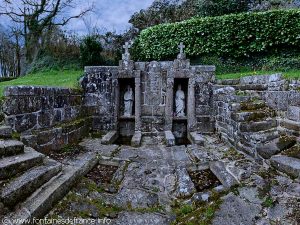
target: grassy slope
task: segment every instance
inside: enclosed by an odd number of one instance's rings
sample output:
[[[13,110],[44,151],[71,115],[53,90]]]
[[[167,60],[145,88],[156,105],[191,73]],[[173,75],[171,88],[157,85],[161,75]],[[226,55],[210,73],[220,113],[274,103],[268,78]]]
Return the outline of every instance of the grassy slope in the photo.
[[[3,94],[4,88],[7,86],[25,85],[44,86],[56,86],[63,87],[78,88],[78,81],[79,77],[83,74],[83,71],[79,70],[66,70],[62,71],[55,71],[39,72],[34,74],[30,74],[20,78],[14,80],[3,82],[0,83],[0,96],[4,95]]]
[[[78,81],[79,77],[84,73],[80,70],[64,70],[62,71],[55,71],[39,72],[34,74],[30,74],[20,78],[13,80],[4,82],[0,82],[0,96],[2,96],[5,87],[8,86],[24,85],[45,86],[56,86],[63,87],[78,88]],[[273,74],[279,72],[273,71],[250,71],[248,72],[239,73],[223,74],[218,74],[216,79],[236,79],[245,76],[256,75]],[[286,78],[293,79],[300,79],[300,70],[291,70],[293,71],[283,72],[283,73]]]
[[[217,74],[217,79],[237,79],[241,77],[253,75],[267,75],[276,73],[280,73],[281,72],[271,71],[249,71],[247,72],[237,73],[221,74]],[[282,72],[285,78],[290,79],[299,79],[300,77],[300,70],[290,70],[292,71]]]

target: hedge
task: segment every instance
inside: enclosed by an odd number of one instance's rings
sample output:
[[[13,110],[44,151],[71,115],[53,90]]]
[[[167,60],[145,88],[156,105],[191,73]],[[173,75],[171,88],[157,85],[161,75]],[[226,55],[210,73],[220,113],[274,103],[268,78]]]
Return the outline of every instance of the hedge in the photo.
[[[185,52],[190,56],[212,55],[236,57],[249,56],[254,53],[266,52],[270,49],[300,48],[300,10],[277,10],[264,12],[235,14],[215,17],[194,18],[185,21],[169,24],[163,24],[151,27],[142,31],[133,46],[132,53],[136,60],[159,60],[171,58],[178,54],[178,45],[181,41],[186,45]]]

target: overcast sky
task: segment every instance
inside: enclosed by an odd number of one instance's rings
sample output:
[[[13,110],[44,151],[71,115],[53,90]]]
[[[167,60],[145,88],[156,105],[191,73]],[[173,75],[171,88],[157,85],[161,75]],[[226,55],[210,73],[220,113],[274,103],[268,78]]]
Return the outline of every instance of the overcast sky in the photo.
[[[68,25],[66,29],[74,31],[80,34],[84,34],[87,33],[87,27],[92,28],[95,26],[101,29],[106,29],[106,31],[115,31],[121,33],[129,27],[128,21],[130,17],[133,13],[150,6],[153,0],[76,0],[77,2],[76,7],[70,10],[68,13],[73,15],[79,12],[88,5],[94,5],[93,12],[86,16],[85,22],[81,19],[72,20]],[[8,21],[1,18],[0,22],[4,25],[8,23]]]
[[[138,11],[151,5],[154,0],[94,0],[93,2],[94,8],[93,13],[86,17],[86,21],[90,24],[95,25],[98,27],[103,27],[109,30],[115,30],[118,32],[124,31],[125,29],[129,27],[128,21],[130,17],[133,13]],[[87,29],[83,21],[74,20],[69,26],[70,28],[79,31],[83,31]]]

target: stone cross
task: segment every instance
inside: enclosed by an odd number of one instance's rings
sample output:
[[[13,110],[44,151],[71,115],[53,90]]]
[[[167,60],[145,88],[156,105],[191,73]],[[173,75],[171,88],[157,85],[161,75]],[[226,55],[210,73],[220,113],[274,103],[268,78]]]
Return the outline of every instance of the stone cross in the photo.
[[[131,47],[131,46],[127,41],[124,46],[123,44],[123,48],[125,49],[125,54],[129,54],[129,50]]]
[[[183,54],[184,52],[185,45],[181,42],[179,46],[178,46],[180,49],[180,54]]]

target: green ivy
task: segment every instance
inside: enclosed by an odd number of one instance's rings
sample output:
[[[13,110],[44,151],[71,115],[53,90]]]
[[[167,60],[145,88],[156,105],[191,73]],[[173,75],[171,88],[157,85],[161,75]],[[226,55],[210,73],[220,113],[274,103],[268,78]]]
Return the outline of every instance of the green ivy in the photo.
[[[234,14],[215,17],[193,18],[182,22],[167,24],[163,24],[151,27],[142,31],[138,38],[133,45],[132,54],[136,60],[159,60],[172,58],[178,54],[178,44],[183,41],[186,47],[185,52],[190,56],[213,55],[235,57],[248,57],[255,53],[266,52],[271,49],[300,48],[300,10],[276,10],[267,12]]]

